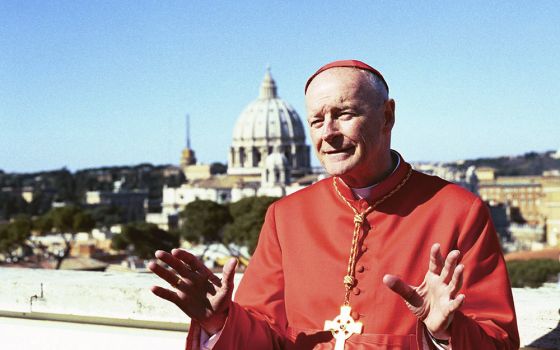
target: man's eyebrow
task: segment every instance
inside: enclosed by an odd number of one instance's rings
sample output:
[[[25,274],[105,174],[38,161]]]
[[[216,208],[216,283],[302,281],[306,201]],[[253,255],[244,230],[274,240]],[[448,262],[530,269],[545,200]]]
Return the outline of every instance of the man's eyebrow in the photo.
[[[308,113],[308,119],[316,117],[323,117],[325,113],[325,112],[338,113],[343,110],[348,108],[347,107],[333,106],[330,107],[324,106],[314,111],[310,111],[313,113]]]

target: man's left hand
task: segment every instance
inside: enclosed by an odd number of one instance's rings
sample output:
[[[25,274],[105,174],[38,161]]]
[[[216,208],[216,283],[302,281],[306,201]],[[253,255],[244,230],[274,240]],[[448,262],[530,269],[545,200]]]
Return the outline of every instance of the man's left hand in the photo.
[[[440,245],[436,243],[431,247],[429,268],[422,283],[418,286],[412,286],[406,283],[399,277],[387,274],[383,279],[383,283],[393,291],[401,296],[412,313],[420,319],[426,326],[429,332],[437,339],[450,339],[449,327],[453,319],[454,312],[459,309],[465,298],[464,294],[457,294],[462,284],[464,265],[458,264],[460,253],[457,249],[449,253],[444,262],[440,249]]]

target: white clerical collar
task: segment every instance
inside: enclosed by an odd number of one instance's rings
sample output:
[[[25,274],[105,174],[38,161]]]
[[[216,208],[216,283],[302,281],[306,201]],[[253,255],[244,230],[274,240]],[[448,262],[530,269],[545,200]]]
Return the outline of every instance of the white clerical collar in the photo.
[[[361,188],[349,188],[353,191],[354,196],[360,199],[365,199],[367,200],[371,194],[371,190],[376,186],[379,184],[377,183],[370,186]],[[390,153],[395,155],[397,159],[397,163],[393,170],[389,176],[391,176],[396,170],[399,166],[401,161],[401,159],[398,153],[396,152],[390,151],[392,152]]]

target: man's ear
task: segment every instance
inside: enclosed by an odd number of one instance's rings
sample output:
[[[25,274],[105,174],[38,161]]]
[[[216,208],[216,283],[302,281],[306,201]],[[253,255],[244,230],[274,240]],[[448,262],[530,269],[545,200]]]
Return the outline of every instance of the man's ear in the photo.
[[[391,132],[395,122],[395,103],[394,99],[390,99],[385,102],[384,107],[385,108],[384,113],[384,130],[387,132]]]

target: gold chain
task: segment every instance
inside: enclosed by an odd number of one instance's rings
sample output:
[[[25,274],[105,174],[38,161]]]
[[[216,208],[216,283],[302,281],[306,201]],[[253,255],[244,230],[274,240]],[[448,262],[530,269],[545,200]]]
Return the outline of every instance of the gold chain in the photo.
[[[355,208],[352,205],[340,192],[336,181],[337,177],[333,177],[333,182],[336,193],[351,209],[354,213],[354,229],[351,248],[347,270],[347,274],[344,278],[345,292],[344,305],[349,306],[350,293],[355,283],[355,269],[359,235],[364,221],[369,213],[370,213],[380,204],[397,192],[407,181],[411,175],[412,171],[411,167],[402,181],[390,192],[371,205],[361,213]]]

